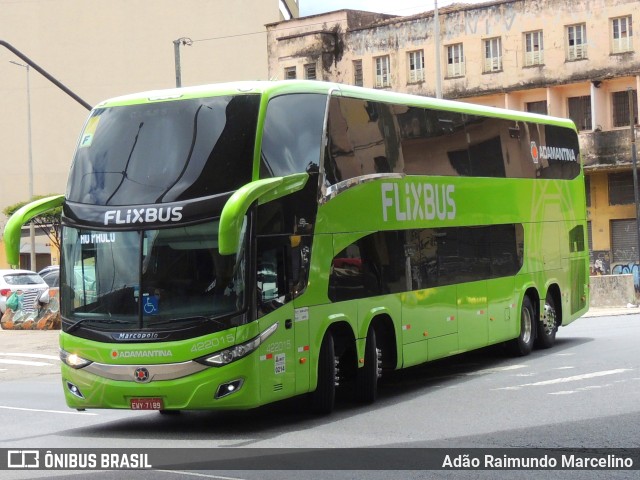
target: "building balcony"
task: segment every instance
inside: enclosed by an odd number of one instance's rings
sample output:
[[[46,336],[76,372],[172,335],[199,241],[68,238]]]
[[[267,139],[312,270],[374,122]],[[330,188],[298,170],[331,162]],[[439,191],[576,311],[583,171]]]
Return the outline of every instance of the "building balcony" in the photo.
[[[579,134],[579,138],[580,146],[585,168],[587,170],[614,169],[627,168],[632,164],[631,151],[631,145],[629,129],[615,129],[617,130],[584,132]]]

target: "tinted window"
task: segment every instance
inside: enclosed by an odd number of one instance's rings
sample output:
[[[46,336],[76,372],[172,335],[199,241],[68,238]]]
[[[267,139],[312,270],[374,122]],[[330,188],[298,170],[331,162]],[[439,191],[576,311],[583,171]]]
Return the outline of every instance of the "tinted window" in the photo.
[[[262,143],[262,158],[260,174],[262,178],[284,176],[296,173],[318,171],[318,166],[322,151],[321,147],[326,103],[326,96],[317,94],[294,94],[275,97],[269,101],[265,122]]]
[[[387,104],[356,99],[333,97],[330,102],[329,122],[328,126],[329,136],[328,155],[325,160],[325,171],[330,184],[365,175],[380,173],[404,172],[404,167],[400,143],[400,131],[396,119],[396,106]],[[408,107],[398,106],[397,108],[406,111]]]
[[[329,297],[332,302],[435,287],[515,275],[521,268],[523,263],[524,235],[522,226],[518,224],[475,227],[458,227],[387,232],[380,232],[364,237],[343,250],[333,259],[329,285]]]
[[[253,156],[258,109],[260,100],[258,95],[214,97],[97,109],[93,111],[80,140],[70,175],[68,186],[67,199],[74,202],[102,205],[127,205],[176,201],[196,198],[234,190],[251,181]]]
[[[569,234],[570,248],[570,252],[580,252],[585,250],[584,235],[584,229],[583,225],[579,225],[570,230]]]
[[[332,261],[329,285],[329,298],[333,301],[340,301],[399,292],[407,290],[404,248],[404,232],[379,232],[364,237],[340,252]]]
[[[329,147],[325,161],[326,178],[329,184],[374,173],[404,173],[410,175],[429,175],[513,178],[544,178],[573,179],[580,173],[578,137],[574,130],[563,127],[444,111],[346,98],[334,97],[331,101],[329,115]]]

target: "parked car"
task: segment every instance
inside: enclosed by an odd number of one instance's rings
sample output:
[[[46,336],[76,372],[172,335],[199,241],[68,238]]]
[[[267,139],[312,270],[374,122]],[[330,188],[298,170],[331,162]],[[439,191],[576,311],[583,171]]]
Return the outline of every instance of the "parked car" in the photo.
[[[96,302],[96,288],[95,271],[92,266],[87,266],[83,269],[79,266],[74,267],[74,295],[78,298],[82,298],[88,303]],[[39,272],[45,282],[51,287],[60,287],[60,268],[57,264],[56,266],[47,267]]]
[[[37,310],[37,303],[39,300],[44,301],[48,301],[48,296],[49,286],[38,273],[29,270],[9,269],[2,269],[0,272],[0,311],[3,315],[6,310],[7,301],[14,292],[22,291],[21,308],[27,313]]]
[[[59,287],[59,278],[60,270],[58,265],[53,265],[46,268],[38,272],[38,273],[49,286],[50,287]]]

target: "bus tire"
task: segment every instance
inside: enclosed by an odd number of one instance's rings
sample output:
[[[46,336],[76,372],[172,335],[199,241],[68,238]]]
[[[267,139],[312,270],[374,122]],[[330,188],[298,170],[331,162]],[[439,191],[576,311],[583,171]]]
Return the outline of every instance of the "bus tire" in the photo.
[[[537,334],[535,344],[537,348],[549,348],[553,346],[555,342],[556,333],[558,328],[557,321],[557,313],[553,297],[548,293],[545,300],[544,313],[537,325]]]
[[[355,391],[355,397],[358,402],[365,403],[373,403],[377,397],[377,393],[378,379],[380,378],[382,370],[382,355],[381,351],[377,346],[376,332],[372,326],[370,326],[367,333],[364,357],[364,365],[357,369]]]
[[[520,317],[520,333],[518,337],[510,341],[508,345],[511,353],[515,356],[527,356],[532,350],[534,342],[535,314],[535,310],[528,296],[524,296]]]
[[[320,348],[318,362],[318,380],[316,390],[310,394],[310,405],[313,412],[319,414],[326,414],[331,413],[334,408],[337,378],[337,367],[336,369],[337,358],[335,351],[334,339],[331,331],[326,331]]]

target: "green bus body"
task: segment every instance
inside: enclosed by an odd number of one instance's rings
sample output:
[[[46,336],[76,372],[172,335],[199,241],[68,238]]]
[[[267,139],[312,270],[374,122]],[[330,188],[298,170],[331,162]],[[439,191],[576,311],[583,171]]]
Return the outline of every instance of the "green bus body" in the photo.
[[[62,271],[88,269],[97,284],[122,273],[104,274],[106,261],[100,251],[127,243],[143,258],[125,263],[140,274],[140,283],[121,281],[122,298],[135,301],[127,317],[109,316],[110,324],[89,310],[111,313],[98,285],[94,298],[68,278],[61,282],[63,329],[60,338],[63,389],[69,407],[176,410],[189,409],[246,409],[309,392],[314,411],[329,412],[333,406],[336,386],[353,382],[356,398],[367,403],[375,399],[378,378],[388,370],[400,369],[497,343],[506,343],[517,356],[554,343],[556,329],[583,315],[588,307],[588,260],[584,182],[575,127],[569,120],[321,82],[294,81],[243,83],[146,93],[114,99],[96,106],[81,136],[65,202]],[[83,188],[85,173],[123,169],[80,165],[99,140],[101,122],[144,105],[157,105],[159,115],[179,101],[225,97],[227,127],[216,134],[223,138],[232,128],[231,98],[240,95],[258,96],[241,108],[256,109],[255,130],[248,136],[251,172],[239,174],[238,161],[225,167],[229,175],[210,174],[217,189],[201,182],[193,195],[219,199],[208,216],[189,217],[188,205],[176,207],[191,187],[178,187],[189,171],[188,163],[165,189],[152,194],[161,210],[135,211],[137,204],[125,200],[143,186],[124,171],[109,198],[96,194],[99,214],[83,217],[98,182]],[[208,246],[234,262],[235,305],[219,315],[221,328],[189,318],[183,330],[166,317],[156,326],[140,305],[144,298],[151,311],[162,311],[142,289],[153,262],[163,263],[166,253],[153,258],[152,249],[187,256],[187,241],[174,252],[169,225],[186,225],[191,239],[207,243],[207,233],[196,225],[207,217],[218,240]],[[150,121],[135,118],[136,140],[120,156],[136,157],[136,148],[148,148],[145,129]],[[217,115],[213,102],[195,112],[194,131],[206,115]],[[231,151],[219,142],[213,151]],[[156,218],[165,214],[166,223],[158,226]],[[305,147],[307,132],[314,150]],[[190,150],[199,148],[194,138]]]

